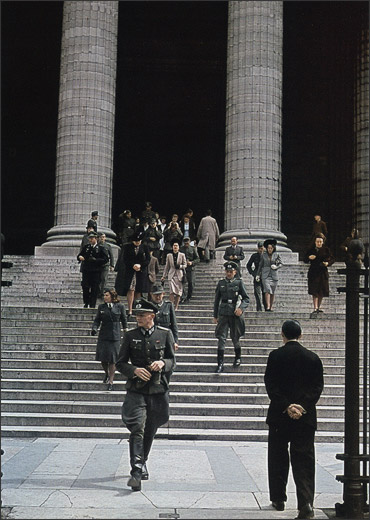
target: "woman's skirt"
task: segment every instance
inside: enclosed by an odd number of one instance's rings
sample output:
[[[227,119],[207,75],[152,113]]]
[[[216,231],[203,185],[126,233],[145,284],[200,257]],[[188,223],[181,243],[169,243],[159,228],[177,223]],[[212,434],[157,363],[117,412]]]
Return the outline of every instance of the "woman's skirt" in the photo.
[[[176,272],[172,278],[169,282],[169,289],[170,293],[180,296],[182,296],[183,290],[183,286],[182,279],[180,279],[177,272]]]
[[[96,355],[95,360],[98,361],[111,364],[115,364],[117,360],[120,348],[120,340],[114,341],[104,340],[100,341],[98,340],[96,351]]]
[[[264,293],[273,294],[275,293],[277,286],[278,283],[277,280],[273,280],[269,275],[266,279],[262,279],[263,291]]]

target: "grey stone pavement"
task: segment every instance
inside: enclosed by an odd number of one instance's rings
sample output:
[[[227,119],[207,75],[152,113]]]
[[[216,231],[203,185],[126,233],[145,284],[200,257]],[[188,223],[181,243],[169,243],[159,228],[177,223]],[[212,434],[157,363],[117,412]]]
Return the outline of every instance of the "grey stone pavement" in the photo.
[[[2,514],[11,519],[185,519],[292,519],[297,515],[294,483],[290,472],[288,486],[288,499],[285,512],[276,512],[269,503],[267,475],[267,442],[190,441],[155,439],[148,463],[150,479],[142,483],[142,491],[134,492],[126,486],[129,474],[128,440],[111,439],[32,438],[28,439],[6,437],[2,441],[2,448],[5,452],[2,458]],[[316,444],[316,481],[315,518],[324,519],[332,516],[335,502],[342,502],[342,486],[334,477],[343,472],[343,463],[335,459],[335,455],[343,451],[342,444]]]

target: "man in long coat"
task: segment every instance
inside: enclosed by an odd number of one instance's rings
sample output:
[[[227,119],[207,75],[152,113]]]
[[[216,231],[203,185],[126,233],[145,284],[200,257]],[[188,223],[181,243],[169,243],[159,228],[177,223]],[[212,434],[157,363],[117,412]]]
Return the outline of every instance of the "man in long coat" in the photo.
[[[200,251],[200,257],[201,261],[209,262],[210,258],[215,258],[215,251],[216,245],[220,235],[218,225],[215,218],[212,217],[212,211],[208,208],[206,216],[202,218],[198,228],[197,235],[198,243],[197,245]]]

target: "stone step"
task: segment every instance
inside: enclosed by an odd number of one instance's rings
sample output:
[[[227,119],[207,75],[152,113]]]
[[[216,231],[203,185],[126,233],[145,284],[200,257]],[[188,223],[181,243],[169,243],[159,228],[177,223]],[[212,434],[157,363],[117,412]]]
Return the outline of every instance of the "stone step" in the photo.
[[[94,414],[121,415],[122,401],[103,402],[87,401],[63,401],[23,400],[19,399],[13,400],[2,399],[1,404],[1,408],[3,412],[51,413],[66,414]],[[256,407],[256,404],[228,404],[222,403],[215,407],[210,404],[198,403],[170,403],[170,415],[191,415],[195,413],[205,416],[246,416],[252,414],[265,419],[267,414],[268,403]],[[344,406],[332,406],[330,407],[317,405],[318,418],[335,418],[344,419]]]
[[[104,391],[100,379],[95,380],[93,379],[54,379],[52,380],[44,378],[27,379],[19,377],[15,378],[8,378],[4,376],[1,382],[4,389],[58,390],[93,391]],[[198,381],[191,381],[187,382],[171,380],[171,391],[176,392],[189,392],[208,393],[221,392],[246,394],[253,393],[266,394],[264,383],[260,381],[235,383],[230,382],[223,380],[202,382]],[[344,385],[327,381],[324,386],[323,395],[331,395],[344,396]],[[123,392],[125,388],[125,381],[121,380],[117,376],[114,383],[116,392]],[[261,374],[260,379],[264,378]]]
[[[234,368],[225,366],[224,372],[217,374],[214,372],[215,364],[212,365],[213,370],[209,372],[204,371],[200,372],[182,372],[176,371],[172,374],[171,379],[172,384],[176,382],[189,383],[199,382],[209,384],[218,384],[223,383],[232,384],[236,384],[244,382],[248,384],[263,382],[264,376],[264,366],[261,364],[261,369],[253,373],[248,371],[244,372]],[[102,370],[98,366],[94,369],[53,369],[23,368],[1,368],[1,375],[3,379],[18,379],[33,378],[39,380],[43,379],[52,380],[58,380],[62,379],[67,381],[71,380],[88,381],[94,382],[101,379]],[[325,373],[325,378],[326,384],[344,384],[344,376],[339,374],[331,374]],[[116,381],[124,379],[123,375],[117,372]]]
[[[101,373],[101,364],[95,361],[47,360],[2,359],[2,371],[9,369],[15,370],[40,371],[45,371],[48,373],[53,370],[64,371],[92,371]],[[176,377],[176,374],[184,380],[192,376],[200,378],[215,372],[216,360],[214,354],[212,359],[211,355],[206,361],[191,362],[193,363],[181,361],[181,356],[179,356],[173,376]],[[235,377],[239,374],[263,374],[266,366],[267,358],[258,361],[256,360],[247,363],[248,359],[244,355],[242,365],[236,369],[230,368],[236,372]],[[325,365],[324,373],[328,375],[345,375],[344,359],[341,365],[338,364],[338,359],[334,358],[331,365]],[[225,364],[232,362],[232,359],[226,358]],[[229,367],[225,366],[226,374]]]
[[[51,338],[58,337],[68,338],[72,336],[77,337],[91,337],[92,322],[89,327],[81,323],[80,327],[62,326],[48,322],[47,328],[43,326],[41,332],[40,325],[35,322],[33,326],[22,324],[22,326],[3,324],[1,328],[3,341],[7,338],[15,336],[19,337],[24,336],[27,338],[37,338],[39,335]],[[215,338],[215,324],[207,324],[202,326],[202,330],[194,330],[191,324],[187,324],[187,328],[178,328],[178,334],[180,338]],[[267,330],[265,331],[257,330],[257,325],[250,327],[248,322],[246,325],[246,337],[252,336],[257,341],[281,341],[281,333],[275,330]],[[309,332],[305,334],[305,342],[315,342],[322,341],[322,332]],[[334,341],[344,341],[344,331],[343,333],[331,334],[330,339]]]
[[[79,367],[88,368],[88,363],[99,363],[99,369],[101,364],[95,360],[95,350],[87,351],[48,351],[8,350],[2,349],[2,368],[16,368],[14,362],[19,361],[24,367],[32,365],[25,365],[31,360],[40,362],[45,360],[59,362],[65,361],[70,362],[77,362]],[[176,354],[176,361],[177,365],[176,370],[183,370],[188,368],[210,364],[214,365],[216,352],[202,353],[198,353],[194,346],[194,353],[189,353],[180,347]],[[259,348],[255,353],[246,353],[246,349],[242,349],[242,364],[240,368],[245,366],[257,364],[266,366],[268,355],[267,348],[265,354],[259,352]],[[325,367],[340,366],[344,366],[344,353],[331,349],[332,357],[320,353],[320,357]],[[225,359],[225,364],[233,362],[233,355],[226,350]],[[61,367],[66,368],[62,363]]]
[[[77,322],[69,321],[64,322],[52,320],[47,322],[48,328],[42,327],[42,333],[54,334],[59,335],[69,333],[73,333],[73,335],[90,335],[93,321],[90,322],[82,321]],[[1,330],[3,335],[8,334],[14,334],[15,331],[20,332],[25,332],[32,334],[40,329],[40,321],[31,319],[27,320],[12,320],[8,318],[3,318]],[[281,341],[281,334],[271,322],[269,326],[261,330],[261,324],[251,324],[249,318],[246,323],[246,335],[252,335],[257,338],[262,338],[265,340]],[[194,323],[182,323],[180,328],[178,329],[179,337],[199,337],[209,335],[214,337],[215,327],[214,323],[203,323],[200,331],[194,331]],[[311,326],[309,331],[304,333],[305,342],[309,342],[313,340],[322,340],[323,334],[328,331],[324,324],[319,328],[322,330],[314,330]],[[340,340],[344,338],[345,330],[339,330],[333,327],[333,331],[330,337],[336,340]],[[315,324],[319,321],[323,323],[321,320],[315,320]],[[130,320],[130,329],[132,322]]]
[[[81,345],[71,344],[29,344],[17,343],[4,345],[4,352],[11,352],[10,358],[13,355],[19,357],[23,353],[30,352],[30,354],[40,352],[40,359],[47,358],[48,352],[52,357],[55,352],[59,352],[62,348],[64,352],[76,353],[83,352],[95,355],[96,349],[96,345],[86,344]],[[216,344],[208,345],[202,345],[201,351],[194,342],[190,345],[183,345],[180,340],[180,347],[177,355],[187,355],[196,361],[204,355],[209,356],[213,359],[217,352],[217,348]],[[324,346],[320,343],[317,345],[310,345],[311,349],[321,356],[338,359],[344,356],[344,349],[331,348],[331,346]],[[275,347],[265,347],[253,345],[246,345],[245,340],[241,340],[242,356],[249,355],[262,355],[267,356]],[[230,340],[226,346],[225,352],[226,360],[230,359],[230,364],[234,358],[234,351]]]
[[[2,410],[1,417],[2,426],[12,425],[14,426],[23,425],[43,426],[47,425],[62,426],[77,426],[83,420],[84,426],[96,427],[100,426],[113,427],[122,427],[122,422],[121,417],[117,414],[88,414],[54,413],[50,414],[46,413],[37,413],[3,412]],[[261,430],[266,430],[266,424],[265,417],[258,417],[250,416],[246,417],[228,416],[206,416],[194,414],[190,416],[186,415],[171,415],[168,424],[168,429],[177,428],[191,428],[196,424],[198,429],[225,429],[238,430],[242,429]],[[344,429],[344,421],[340,418],[331,418],[330,421],[318,418],[318,431],[342,432]]]
[[[94,403],[109,403],[114,402],[118,399],[122,404],[125,394],[123,387],[121,392],[114,391],[108,392],[105,390],[105,386],[102,382],[99,390],[59,390],[52,389],[48,390],[18,389],[16,388],[12,389],[8,388],[1,391],[2,400],[11,400],[16,398],[27,401],[38,400],[46,404],[48,400],[55,401],[61,400],[68,401],[89,401],[93,399]],[[269,399],[266,393],[235,393],[217,392],[213,393],[189,392],[181,392],[171,391],[170,398],[171,403],[181,403],[185,405],[204,404],[217,404],[217,408],[221,405],[236,404],[234,405],[247,404],[253,404],[254,406],[269,405]],[[343,406],[343,397],[335,395],[324,395],[320,397],[320,404],[325,407],[338,407]],[[118,386],[115,381],[114,389]]]
[[[48,342],[49,346],[56,345],[60,347],[66,344],[75,345],[79,345],[83,341],[85,345],[88,345],[96,349],[96,339],[90,336],[82,336],[68,337],[60,336],[48,337],[48,335],[42,335],[24,336],[16,334],[11,335],[7,335],[2,338],[3,345],[12,345],[16,344],[31,345],[44,344]],[[217,350],[217,341],[216,337],[190,338],[181,337],[181,347],[194,346],[201,348],[209,346],[214,346]],[[265,346],[267,342],[260,339],[254,339],[250,336],[245,336],[241,341],[242,346],[251,347]],[[325,346],[344,350],[344,341],[331,341],[328,340],[324,342],[317,342],[319,348],[325,348]],[[271,345],[270,350],[279,346],[276,341],[275,345]],[[311,341],[310,348],[315,348],[315,342]]]

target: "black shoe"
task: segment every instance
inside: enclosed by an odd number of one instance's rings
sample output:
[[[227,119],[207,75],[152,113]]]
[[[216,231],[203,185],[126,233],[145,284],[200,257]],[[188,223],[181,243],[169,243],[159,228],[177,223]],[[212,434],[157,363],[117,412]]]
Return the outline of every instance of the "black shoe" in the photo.
[[[103,380],[103,384],[104,382],[105,384],[108,383],[109,379],[109,376],[106,374]]]
[[[142,467],[142,473],[141,480],[147,480],[149,479],[149,475],[146,464],[145,462]]]
[[[314,511],[311,505],[309,503],[305,505],[299,510],[299,513],[297,517],[295,518],[300,519],[309,519],[314,517]]]
[[[284,511],[285,507],[285,503],[282,501],[275,501],[277,502],[272,502],[272,506],[278,511]]]
[[[132,474],[127,483],[127,486],[131,487],[133,491],[140,491],[141,489],[141,482],[142,478],[141,474],[142,473],[136,472]]]
[[[239,358],[237,358],[234,360],[233,367],[239,367],[241,364],[241,359]]]
[[[108,391],[112,391],[113,389],[113,384],[111,383],[109,383],[107,389]]]
[[[224,364],[222,363],[220,364],[219,364],[215,372],[218,373],[220,373],[224,371]]]
[[[317,310],[314,310],[310,315],[310,319],[316,319],[318,315],[318,314]]]
[[[84,308],[88,308],[88,304],[84,304]]]

